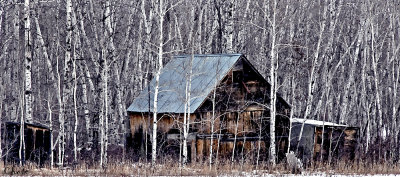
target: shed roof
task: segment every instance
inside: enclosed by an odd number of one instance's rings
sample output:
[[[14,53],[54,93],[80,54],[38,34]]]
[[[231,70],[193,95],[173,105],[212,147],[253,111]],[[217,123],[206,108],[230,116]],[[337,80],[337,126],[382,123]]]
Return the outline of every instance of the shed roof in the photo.
[[[201,105],[215,86],[230,71],[234,65],[240,58],[243,54],[214,54],[210,55],[190,55],[175,56],[161,71],[159,82],[158,107],[156,112],[160,113],[184,113],[185,97],[185,88],[188,74],[190,70],[190,63],[192,56],[193,56],[192,64],[191,93],[190,105],[191,109],[191,113],[195,112]],[[153,112],[154,89],[155,85],[155,78],[149,83],[150,89],[146,87],[127,109],[128,112]]]
[[[297,123],[301,123],[305,122],[303,123],[316,126],[330,126],[345,127],[349,127],[348,125],[332,123],[333,122],[321,121],[308,119],[296,118],[291,118],[292,122]]]
[[[28,126],[37,127],[35,128],[49,129],[49,127],[48,126],[41,123],[35,122],[27,123],[29,122],[24,122],[24,125]],[[12,121],[7,121],[6,124],[13,125],[18,125],[18,126],[22,123],[18,122]]]

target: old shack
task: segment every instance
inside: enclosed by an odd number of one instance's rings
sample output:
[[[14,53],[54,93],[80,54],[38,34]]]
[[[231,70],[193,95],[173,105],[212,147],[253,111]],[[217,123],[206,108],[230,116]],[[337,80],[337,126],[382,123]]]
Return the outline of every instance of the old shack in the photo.
[[[310,160],[339,160],[337,159],[346,160],[353,160],[355,156],[355,152],[358,144],[358,140],[359,128],[346,125],[323,121],[312,120],[308,120],[297,118],[292,118],[291,141],[291,151],[297,152],[300,158],[305,162],[310,162]],[[303,131],[301,136],[300,143],[298,140],[301,132],[301,128],[304,123]]]
[[[158,107],[157,111],[159,119],[158,126],[158,141],[159,152],[174,157],[178,157],[182,132],[182,119],[185,109],[187,81],[190,85],[190,97],[188,102],[190,106],[190,126],[188,144],[188,153],[191,161],[202,161],[210,155],[211,138],[213,146],[212,151],[215,156],[231,158],[233,154],[237,158],[255,158],[259,149],[261,161],[268,157],[269,141],[269,127],[270,113],[268,107],[270,100],[270,85],[266,80],[255,68],[243,54],[214,54],[212,55],[190,55],[176,56],[162,69],[159,82]],[[150,147],[145,147],[150,144],[152,114],[155,83],[155,78],[150,83],[148,88],[144,89],[128,108],[130,123],[130,146],[139,154],[150,153]],[[288,147],[289,121],[288,115],[290,111],[290,105],[278,95],[276,121],[276,147],[279,158],[283,158]]]
[[[22,154],[22,161],[29,161],[37,163],[42,166],[48,158],[50,153],[50,133],[49,128],[45,126],[38,123],[24,123],[24,140],[25,154]],[[19,154],[21,138],[21,124],[18,122],[4,122],[2,129],[3,141],[2,143],[4,148],[3,152],[4,156],[3,158],[4,162],[20,162]]]

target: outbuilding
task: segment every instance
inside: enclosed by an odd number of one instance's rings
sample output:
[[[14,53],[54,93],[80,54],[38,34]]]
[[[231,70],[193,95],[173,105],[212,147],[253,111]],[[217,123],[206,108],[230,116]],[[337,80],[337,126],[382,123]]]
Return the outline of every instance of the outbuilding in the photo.
[[[309,162],[312,160],[320,160],[324,161],[331,160],[353,160],[355,157],[355,153],[357,148],[358,142],[359,128],[346,125],[333,123],[331,122],[314,120],[297,118],[292,119],[291,140],[291,145],[290,150],[297,153],[300,158],[305,162]],[[301,135],[300,142],[299,140],[300,134]]]
[[[243,54],[212,54],[210,55],[188,55],[176,56],[162,69],[159,81],[159,89],[157,114],[159,118],[158,125],[158,153],[163,152],[161,156],[179,157],[181,151],[182,131],[182,118],[186,110],[190,112],[190,126],[188,143],[189,161],[202,161],[209,157],[210,151],[219,158],[245,158],[255,159],[259,153],[260,160],[267,159],[270,142],[269,130],[270,114],[269,108],[270,98],[270,85],[266,80]],[[150,83],[148,88],[144,89],[128,108],[131,134],[130,146],[135,150],[136,154],[142,154],[150,153],[150,141],[154,98],[155,78]],[[290,105],[278,94],[276,105],[277,110],[276,123],[276,148],[279,159],[284,158],[288,145]],[[190,99],[186,97],[190,91]],[[191,108],[185,109],[185,104]]]
[[[23,129],[21,129],[21,122],[4,122],[2,129],[2,135],[4,135],[2,144],[4,148],[3,153],[4,157],[3,158],[4,162],[18,162],[20,161],[24,162],[28,161],[38,163],[36,164],[42,165],[48,160],[50,152],[50,131],[48,127],[44,125],[37,123],[23,123]],[[24,139],[21,141],[21,130],[23,130]],[[22,155],[21,160],[19,154],[21,148],[21,152],[26,152],[21,154]],[[23,143],[21,147],[20,144],[22,141]]]

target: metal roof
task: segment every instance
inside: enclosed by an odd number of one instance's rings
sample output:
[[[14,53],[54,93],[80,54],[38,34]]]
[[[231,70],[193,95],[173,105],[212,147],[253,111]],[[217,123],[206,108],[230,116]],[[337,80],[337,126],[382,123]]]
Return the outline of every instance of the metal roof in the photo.
[[[348,127],[348,125],[338,124],[330,122],[325,121],[321,121],[308,119],[296,118],[291,118],[292,122],[299,123],[303,123],[312,125],[317,126],[331,126],[344,127]]]
[[[195,112],[201,105],[215,86],[232,68],[242,55],[243,54],[214,54],[210,55],[193,55],[192,66],[191,94],[190,103],[190,113]],[[159,82],[158,106],[157,111],[159,113],[184,113],[186,81],[189,72],[192,55],[183,55],[181,56],[175,56],[161,71]],[[128,112],[153,112],[154,89],[155,85],[155,79],[152,79],[149,85],[150,89],[146,87],[127,109]],[[150,97],[149,94],[149,89],[150,91]]]

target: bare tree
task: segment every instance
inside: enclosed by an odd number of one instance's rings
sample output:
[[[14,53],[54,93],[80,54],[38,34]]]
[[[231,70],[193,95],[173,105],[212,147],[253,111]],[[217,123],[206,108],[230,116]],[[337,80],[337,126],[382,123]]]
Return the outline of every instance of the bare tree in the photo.
[[[277,7],[277,1],[275,0],[273,1],[272,10],[272,18],[270,19],[271,25],[271,34],[270,32],[271,40],[271,47],[270,56],[271,60],[270,71],[270,81],[271,85],[270,94],[270,132],[270,160],[273,166],[275,166],[276,162],[276,153],[275,132],[276,108],[277,79],[276,74],[278,68],[277,63],[278,65],[278,59],[276,50],[277,41],[276,43],[277,27],[276,21]]]
[[[28,122],[32,122],[33,121],[32,114],[32,50],[31,52],[32,44],[31,30],[30,21],[30,4],[29,0],[25,0],[24,3],[24,30],[25,36],[24,41],[25,55],[25,114],[26,118],[24,119]]]

